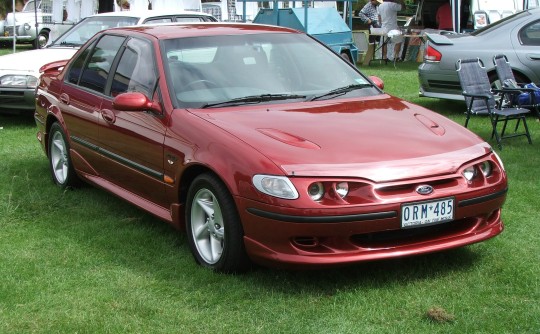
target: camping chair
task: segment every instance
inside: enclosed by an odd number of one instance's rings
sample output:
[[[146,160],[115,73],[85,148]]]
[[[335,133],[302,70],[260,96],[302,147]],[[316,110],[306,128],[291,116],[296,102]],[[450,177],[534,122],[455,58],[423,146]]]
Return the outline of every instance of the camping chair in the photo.
[[[535,89],[529,88],[525,88],[523,85],[527,83],[517,82],[511,67],[506,56],[501,54],[494,56],[493,61],[500,82],[502,87],[518,88],[522,91],[517,92],[512,98],[515,102],[517,96],[522,93],[528,93],[530,98],[529,97],[530,103],[520,105],[523,107],[534,110],[536,114],[538,119],[540,120],[540,112],[538,107],[538,103],[540,101],[536,101]]]
[[[501,89],[491,89],[490,82],[486,71],[480,59],[476,58],[474,59],[461,59],[457,61],[456,67],[465,100],[467,107],[465,127],[467,127],[471,115],[488,115],[492,126],[492,131],[491,138],[495,137],[499,148],[502,149],[501,139],[510,138],[520,136],[526,136],[530,145],[532,142],[526,121],[526,116],[530,110],[518,106],[516,107],[503,104],[505,94],[515,94],[516,89],[503,88]],[[505,134],[507,125],[510,120],[515,120],[516,123],[513,134]],[[501,122],[503,123],[502,131],[499,133],[496,126]],[[519,123],[523,123],[524,131],[518,133]],[[499,97],[496,101],[495,93]]]

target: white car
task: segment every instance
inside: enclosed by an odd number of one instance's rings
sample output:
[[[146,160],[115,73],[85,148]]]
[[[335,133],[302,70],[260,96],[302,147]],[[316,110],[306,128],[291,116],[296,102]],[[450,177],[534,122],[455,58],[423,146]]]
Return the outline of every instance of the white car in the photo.
[[[113,27],[179,22],[213,22],[217,21],[214,17],[208,14],[199,12],[181,11],[176,12],[166,11],[149,10],[140,12],[128,11],[98,14],[85,18],[45,48],[27,51],[6,55],[0,57],[0,113],[13,113],[18,114],[35,110],[35,91],[38,81],[40,68],[47,63],[71,58],[83,44],[99,31]]]

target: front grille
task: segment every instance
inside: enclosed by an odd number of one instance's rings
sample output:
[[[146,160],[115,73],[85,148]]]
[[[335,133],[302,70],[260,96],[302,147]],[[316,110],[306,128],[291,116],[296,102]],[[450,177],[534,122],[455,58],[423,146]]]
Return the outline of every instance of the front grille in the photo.
[[[395,230],[361,234],[351,236],[351,242],[356,245],[363,248],[384,248],[389,246],[393,247],[419,243],[449,236],[461,234],[473,228],[477,223],[477,219],[471,218],[444,223],[436,225],[416,228]]]
[[[7,36],[12,36],[14,35],[13,30],[13,26],[6,26],[4,29],[4,35]],[[18,27],[16,27],[16,30],[18,30]]]

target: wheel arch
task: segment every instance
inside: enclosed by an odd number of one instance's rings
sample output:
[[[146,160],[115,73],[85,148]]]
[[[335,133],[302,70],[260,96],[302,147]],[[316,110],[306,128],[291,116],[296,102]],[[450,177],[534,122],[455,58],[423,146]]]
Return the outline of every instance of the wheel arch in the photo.
[[[518,83],[527,83],[532,82],[526,74],[519,70],[512,67],[512,71]],[[491,84],[492,84],[499,79],[498,78],[497,73],[495,68],[492,68],[492,69],[488,71],[488,76]]]

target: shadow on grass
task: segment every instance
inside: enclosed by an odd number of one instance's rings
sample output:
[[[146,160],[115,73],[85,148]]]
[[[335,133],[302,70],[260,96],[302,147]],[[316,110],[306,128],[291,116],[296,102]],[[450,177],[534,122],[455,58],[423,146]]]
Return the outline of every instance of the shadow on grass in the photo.
[[[34,118],[33,112],[29,111],[23,111],[23,112],[11,110],[4,110],[0,109],[0,127],[3,127],[5,129],[12,127],[34,127],[36,126]]]

